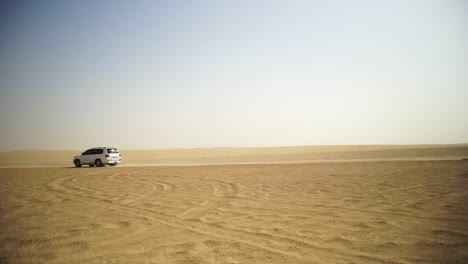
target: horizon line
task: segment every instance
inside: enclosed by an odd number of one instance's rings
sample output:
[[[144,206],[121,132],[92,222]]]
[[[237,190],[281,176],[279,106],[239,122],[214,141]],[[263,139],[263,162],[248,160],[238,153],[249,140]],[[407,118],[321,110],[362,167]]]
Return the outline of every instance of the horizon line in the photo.
[[[123,148],[115,147],[123,150],[138,151],[153,151],[176,150],[187,150],[210,149],[258,149],[281,148],[290,148],[313,147],[334,147],[345,146],[349,147],[354,146],[358,147],[359,146],[468,146],[468,143],[414,143],[410,144],[335,144],[313,145],[288,145],[266,146],[249,146],[231,147],[227,146],[211,147],[186,147],[164,148]],[[76,151],[80,149],[18,149],[16,150],[0,150],[0,153],[21,152],[48,151]],[[88,149],[94,147],[86,147],[81,149]]]

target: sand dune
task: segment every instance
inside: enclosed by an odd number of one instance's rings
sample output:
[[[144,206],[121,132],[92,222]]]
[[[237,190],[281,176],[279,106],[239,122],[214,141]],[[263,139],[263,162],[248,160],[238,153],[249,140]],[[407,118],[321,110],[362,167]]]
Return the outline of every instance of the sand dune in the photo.
[[[268,163],[280,163],[328,161],[384,160],[457,160],[468,157],[468,144],[456,144],[454,145],[357,145],[335,146],[310,146],[255,148],[211,148],[189,149],[145,150],[121,150],[124,159],[123,166],[188,165],[227,164]],[[32,167],[71,166],[73,156],[77,155],[85,149],[72,151],[24,151],[0,152],[0,167]]]
[[[200,166],[75,168],[0,168],[0,263],[468,263],[468,161],[452,161],[321,162],[311,163]]]

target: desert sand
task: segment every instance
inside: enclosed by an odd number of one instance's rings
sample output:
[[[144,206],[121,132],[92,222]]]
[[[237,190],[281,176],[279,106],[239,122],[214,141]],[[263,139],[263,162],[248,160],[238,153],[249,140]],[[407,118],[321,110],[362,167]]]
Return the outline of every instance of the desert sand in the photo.
[[[184,157],[181,150],[121,152],[131,165],[99,168],[73,168],[70,156],[63,157],[63,152],[49,152],[49,158],[41,160],[39,152],[24,152],[4,153],[0,157],[0,246],[0,263],[468,263],[468,163],[466,146],[446,147],[423,146],[409,147],[366,147],[305,150],[302,152],[288,148],[280,150],[248,149],[189,150]],[[21,155],[37,156],[39,160],[23,162]],[[148,166],[155,165],[169,164],[173,166]],[[185,162],[186,166],[175,166]],[[211,162],[216,165],[203,165]]]

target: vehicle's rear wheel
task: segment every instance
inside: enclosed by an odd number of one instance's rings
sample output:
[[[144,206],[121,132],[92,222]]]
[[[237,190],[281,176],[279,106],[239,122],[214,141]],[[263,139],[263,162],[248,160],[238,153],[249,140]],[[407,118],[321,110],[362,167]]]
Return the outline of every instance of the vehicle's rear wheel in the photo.
[[[77,167],[78,168],[82,166],[80,161],[81,160],[77,159],[74,161],[75,167]]]
[[[103,164],[101,160],[100,159],[96,159],[95,161],[95,165],[98,167],[103,167]]]

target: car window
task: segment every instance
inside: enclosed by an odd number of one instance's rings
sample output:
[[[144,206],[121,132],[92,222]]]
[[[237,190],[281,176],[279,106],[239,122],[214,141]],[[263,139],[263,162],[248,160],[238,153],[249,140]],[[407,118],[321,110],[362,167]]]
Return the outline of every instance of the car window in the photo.
[[[107,153],[111,154],[114,153],[119,153],[117,149],[115,148],[108,148],[107,151]]]
[[[90,149],[86,150],[83,154],[84,155],[91,155],[92,153],[92,149]]]
[[[92,154],[102,154],[103,153],[103,149],[93,149],[92,152]]]

